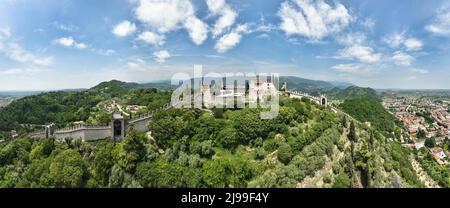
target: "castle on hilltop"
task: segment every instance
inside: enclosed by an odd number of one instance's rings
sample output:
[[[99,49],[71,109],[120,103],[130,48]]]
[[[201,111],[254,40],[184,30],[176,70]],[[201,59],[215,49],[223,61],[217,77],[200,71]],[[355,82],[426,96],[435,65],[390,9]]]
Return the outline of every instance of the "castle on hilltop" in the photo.
[[[294,91],[289,91],[287,87],[287,82],[283,83],[282,87],[278,90],[273,78],[269,80],[261,80],[257,78],[248,82],[248,88],[247,83],[243,85],[222,85],[219,83],[212,85],[202,85],[201,92],[204,107],[218,106],[216,104],[222,104],[227,107],[230,103],[234,106],[236,100],[247,103],[256,103],[265,96],[277,95],[281,94],[289,97],[298,99],[305,98],[309,99],[319,105],[327,107],[328,103],[326,96],[322,95],[318,97],[312,96],[308,94]],[[39,132],[31,133],[29,137],[36,138],[54,138],[62,140],[65,139],[78,139],[84,141],[94,141],[104,139],[110,139],[115,141],[123,139],[126,135],[126,130],[132,125],[137,132],[149,132],[148,124],[156,111],[133,118],[123,115],[123,113],[113,113],[110,122],[107,126],[93,126],[79,125],[58,129],[55,124],[50,124],[45,126],[45,130]],[[183,104],[178,102],[165,105],[157,111],[162,111]]]

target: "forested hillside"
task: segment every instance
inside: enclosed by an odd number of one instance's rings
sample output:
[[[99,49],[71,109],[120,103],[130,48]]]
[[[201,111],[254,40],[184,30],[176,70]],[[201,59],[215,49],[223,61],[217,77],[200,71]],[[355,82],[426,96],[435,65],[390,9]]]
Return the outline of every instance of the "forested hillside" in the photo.
[[[368,98],[358,98],[356,99],[351,99],[347,100],[339,106],[339,108],[351,115],[356,119],[362,122],[369,122],[377,129],[383,132],[392,132],[396,131],[397,127],[403,125],[381,105],[380,101]]]
[[[25,137],[0,145],[0,187],[7,187],[315,187],[421,187],[408,159],[408,150],[402,148],[398,143],[388,140],[376,130],[342,115],[325,108],[317,106],[308,100],[294,100],[282,97],[281,102],[280,114],[275,120],[260,120],[259,113],[263,109],[219,110],[191,110],[175,109],[159,112],[150,123],[151,135],[135,133],[132,129],[123,141],[117,143],[106,141],[86,143],[75,140],[57,141],[50,139],[31,140]]]
[[[150,88],[145,88],[137,83],[127,83],[114,80],[109,82],[104,82],[90,89],[81,91],[68,91],[48,92],[22,98],[14,101],[6,107],[0,109],[0,131],[8,131],[21,128],[20,124],[34,124],[43,125],[47,123],[54,122],[61,127],[70,122],[85,121],[95,112],[97,106],[100,102],[107,101],[114,99],[126,104],[140,105],[145,106],[150,110],[158,108],[169,102],[171,93],[167,91]]]
[[[364,88],[355,86],[351,86],[344,89],[334,88],[326,93],[329,97],[331,99],[339,100],[358,99],[362,98],[372,100],[381,101],[381,97],[374,89],[368,88]]]

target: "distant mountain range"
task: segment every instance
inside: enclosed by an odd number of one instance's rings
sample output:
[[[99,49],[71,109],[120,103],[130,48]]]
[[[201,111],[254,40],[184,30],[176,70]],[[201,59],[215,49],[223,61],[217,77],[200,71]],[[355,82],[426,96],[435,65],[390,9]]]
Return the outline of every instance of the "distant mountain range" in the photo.
[[[317,80],[313,80],[292,76],[283,76],[279,78],[280,86],[285,82],[287,83],[288,90],[305,92],[314,95],[325,94],[332,99],[346,99],[358,97],[364,97],[377,98],[378,96],[376,91],[370,88],[361,88],[346,82],[330,82]],[[165,80],[154,82],[145,83],[127,82],[116,80],[112,80],[99,83],[98,85],[88,89],[72,89],[58,90],[65,92],[78,92],[82,91],[99,92],[109,94],[113,97],[125,93],[128,89],[147,88],[154,88],[166,90],[172,90],[177,87],[172,85],[170,80]],[[18,91],[11,91],[7,92],[0,92],[0,97],[14,97],[19,98],[39,94],[43,92],[39,91],[22,92]]]

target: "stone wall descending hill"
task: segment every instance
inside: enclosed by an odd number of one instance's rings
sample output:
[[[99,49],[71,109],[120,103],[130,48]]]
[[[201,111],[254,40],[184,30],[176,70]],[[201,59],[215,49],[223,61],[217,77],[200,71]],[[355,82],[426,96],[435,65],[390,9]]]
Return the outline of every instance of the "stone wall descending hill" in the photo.
[[[61,130],[57,130],[52,136],[57,139],[78,139],[84,141],[92,141],[111,138],[112,133],[111,132],[111,128],[110,126],[100,127],[89,127],[83,126],[83,127]]]

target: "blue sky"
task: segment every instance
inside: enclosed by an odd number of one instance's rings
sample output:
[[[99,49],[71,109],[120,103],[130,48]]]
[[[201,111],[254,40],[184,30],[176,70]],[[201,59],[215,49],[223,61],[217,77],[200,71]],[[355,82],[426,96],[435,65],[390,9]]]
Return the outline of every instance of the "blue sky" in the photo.
[[[193,64],[203,64],[205,72],[269,72],[327,81],[347,81],[358,85],[379,88],[450,88],[450,5],[449,1],[397,0],[342,0],[338,1],[280,0],[98,0],[2,0],[0,7],[0,90],[42,90],[90,87],[102,81],[116,79],[127,81],[145,82],[168,79],[177,72],[193,72]]]

